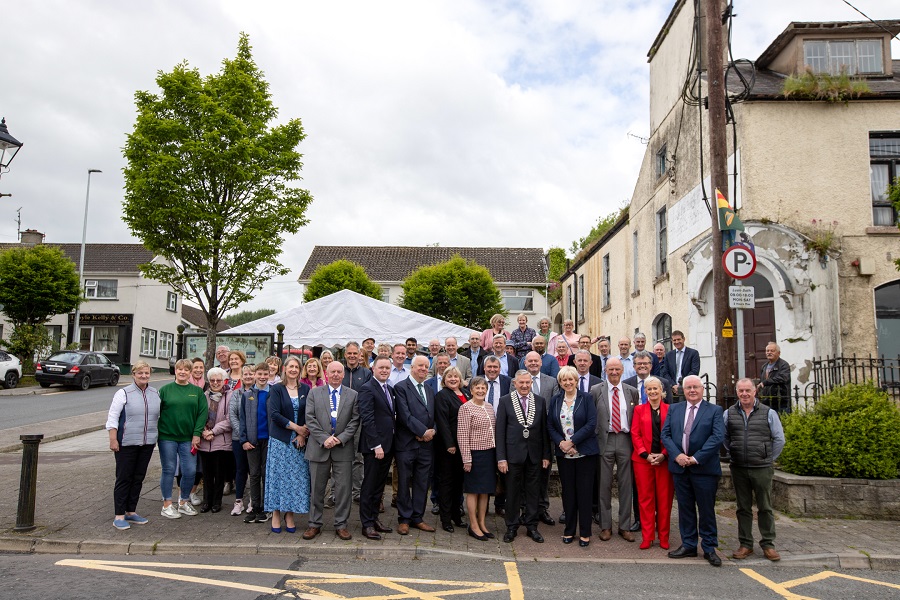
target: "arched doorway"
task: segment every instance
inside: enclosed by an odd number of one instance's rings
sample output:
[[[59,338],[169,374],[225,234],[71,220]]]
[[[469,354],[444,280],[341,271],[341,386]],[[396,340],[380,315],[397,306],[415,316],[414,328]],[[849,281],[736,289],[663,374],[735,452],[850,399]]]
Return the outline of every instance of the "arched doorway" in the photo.
[[[900,358],[900,280],[875,288],[876,322],[878,349],[878,354],[886,359]],[[896,370],[886,368],[883,377],[890,381],[898,381]]]
[[[776,331],[773,287],[767,278],[758,271],[754,275],[744,280],[743,285],[753,287],[755,296],[755,308],[751,310],[743,310],[743,323],[745,356],[744,365],[746,377],[757,377],[760,373],[763,366],[767,361],[765,354],[765,347],[771,341],[776,341]]]

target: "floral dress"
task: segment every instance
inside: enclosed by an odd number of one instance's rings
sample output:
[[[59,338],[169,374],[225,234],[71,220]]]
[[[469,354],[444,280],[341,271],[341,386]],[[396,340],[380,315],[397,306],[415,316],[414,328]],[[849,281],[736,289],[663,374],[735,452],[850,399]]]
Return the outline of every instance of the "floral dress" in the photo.
[[[269,437],[264,498],[264,510],[268,512],[274,510],[296,513],[308,513],[310,505],[310,478],[309,465],[305,455],[305,448],[297,448],[293,443],[297,433],[292,433],[290,444],[286,444],[273,437]],[[303,425],[305,421],[305,411],[306,397],[302,401],[292,396],[291,401],[294,413],[293,422]]]

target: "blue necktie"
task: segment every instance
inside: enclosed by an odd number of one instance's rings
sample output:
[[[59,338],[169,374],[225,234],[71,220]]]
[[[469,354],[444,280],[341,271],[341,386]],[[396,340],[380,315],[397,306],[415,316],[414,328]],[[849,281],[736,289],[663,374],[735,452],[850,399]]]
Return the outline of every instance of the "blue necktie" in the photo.
[[[640,386],[641,404],[646,404],[648,401],[647,396],[645,390],[645,386],[643,381],[641,381]]]
[[[335,433],[336,429],[337,397],[337,390],[332,390],[331,395],[331,425],[332,435]]]
[[[495,382],[491,381],[490,383],[489,381],[489,388],[488,401],[493,407],[494,405],[494,386]]]
[[[391,410],[393,411],[393,406],[390,394],[388,390],[388,387],[386,383],[382,385],[386,398],[387,402]]]

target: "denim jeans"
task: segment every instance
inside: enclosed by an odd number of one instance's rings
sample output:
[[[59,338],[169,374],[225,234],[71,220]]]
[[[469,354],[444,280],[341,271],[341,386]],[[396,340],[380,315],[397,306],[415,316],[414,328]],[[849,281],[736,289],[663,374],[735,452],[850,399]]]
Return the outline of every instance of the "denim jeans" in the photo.
[[[162,469],[160,488],[164,501],[172,500],[172,490],[176,467],[180,463],[181,476],[180,489],[181,500],[189,500],[191,490],[194,484],[197,464],[196,456],[191,454],[191,441],[179,442],[167,440],[159,440],[158,444]]]

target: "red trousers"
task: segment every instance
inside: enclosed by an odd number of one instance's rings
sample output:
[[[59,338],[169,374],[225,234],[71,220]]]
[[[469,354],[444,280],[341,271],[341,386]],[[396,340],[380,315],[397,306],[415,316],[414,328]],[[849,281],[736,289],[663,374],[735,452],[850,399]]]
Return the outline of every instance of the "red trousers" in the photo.
[[[665,547],[669,544],[670,521],[674,495],[674,483],[666,462],[652,467],[646,460],[632,460],[634,478],[636,483],[642,535],[642,546],[649,547],[657,531],[660,544]]]

